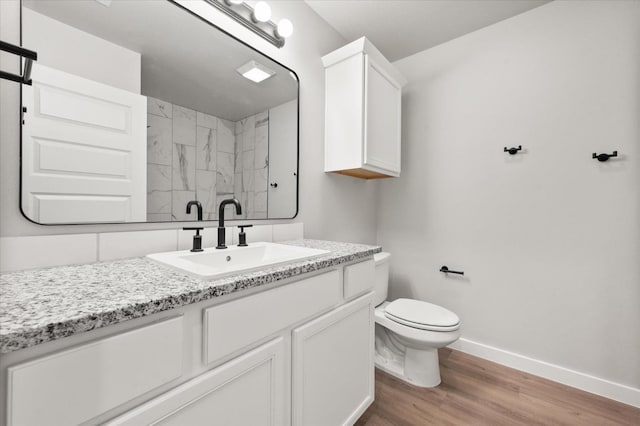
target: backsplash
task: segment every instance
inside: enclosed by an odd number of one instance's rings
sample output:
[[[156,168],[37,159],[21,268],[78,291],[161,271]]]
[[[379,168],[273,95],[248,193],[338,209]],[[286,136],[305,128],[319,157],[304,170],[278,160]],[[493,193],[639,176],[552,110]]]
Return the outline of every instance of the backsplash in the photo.
[[[267,218],[267,199],[269,116],[268,111],[234,122],[180,106],[148,96],[147,162],[147,221],[185,221],[191,218],[186,212],[185,207],[189,200],[199,200],[203,206],[204,220],[217,220],[217,207],[223,199],[237,197],[243,206],[243,215],[235,215],[230,206],[226,212],[227,218]]]
[[[54,266],[88,263],[143,256],[149,253],[191,249],[193,231],[184,231],[180,229],[165,230],[76,234],[41,236],[11,237],[0,237],[0,272],[5,272]],[[248,243],[261,241],[272,242],[303,239],[304,235],[304,223],[289,223],[291,224],[261,225],[246,229]],[[215,246],[217,235],[217,227],[208,227],[202,231],[204,248]],[[235,227],[227,227],[227,245],[237,244],[239,230]]]

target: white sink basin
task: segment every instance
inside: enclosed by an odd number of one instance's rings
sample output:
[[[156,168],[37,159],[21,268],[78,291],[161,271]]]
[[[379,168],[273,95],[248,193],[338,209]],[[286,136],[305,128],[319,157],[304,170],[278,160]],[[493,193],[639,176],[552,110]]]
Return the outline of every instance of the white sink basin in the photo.
[[[226,276],[254,271],[288,263],[310,259],[328,254],[330,251],[273,243],[259,242],[252,243],[247,247],[230,246],[226,249],[208,248],[201,252],[192,252],[188,250],[151,254],[146,256],[153,260],[180,270],[203,280],[215,280]]]

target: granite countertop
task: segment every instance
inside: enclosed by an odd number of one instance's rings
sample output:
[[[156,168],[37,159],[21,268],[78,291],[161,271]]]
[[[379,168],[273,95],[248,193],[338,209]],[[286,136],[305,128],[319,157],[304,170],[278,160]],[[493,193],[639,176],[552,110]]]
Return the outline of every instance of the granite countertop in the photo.
[[[310,260],[292,263],[249,273],[231,276],[212,281],[204,281],[158,264],[144,257],[90,264],[63,266],[0,274],[0,353],[6,353],[95,329],[244,290],[371,256],[381,251],[381,247],[366,245],[315,240],[288,241],[286,244],[329,250],[329,254]]]

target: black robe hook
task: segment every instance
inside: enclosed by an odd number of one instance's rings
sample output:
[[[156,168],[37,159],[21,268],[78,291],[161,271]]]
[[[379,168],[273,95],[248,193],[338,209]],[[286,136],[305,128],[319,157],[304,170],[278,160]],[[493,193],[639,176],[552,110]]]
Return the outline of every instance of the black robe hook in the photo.
[[[613,153],[611,154],[603,153],[599,154],[593,153],[592,156],[593,159],[597,159],[600,162],[604,162],[609,160],[609,158],[613,157],[617,157],[618,155],[617,151],[613,151]]]
[[[520,145],[516,148],[517,147],[512,147],[510,148],[504,147],[504,152],[508,152],[511,155],[515,155],[517,152],[522,150],[522,146]]]

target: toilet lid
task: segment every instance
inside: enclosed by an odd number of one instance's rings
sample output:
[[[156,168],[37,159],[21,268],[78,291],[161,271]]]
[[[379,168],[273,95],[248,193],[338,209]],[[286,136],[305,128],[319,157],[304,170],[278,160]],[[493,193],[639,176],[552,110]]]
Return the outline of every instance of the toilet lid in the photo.
[[[417,300],[400,298],[388,304],[385,309],[385,315],[390,319],[399,323],[412,327],[426,330],[441,331],[449,331],[456,330],[459,326],[460,321],[456,314],[440,306],[426,302]]]

